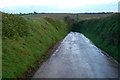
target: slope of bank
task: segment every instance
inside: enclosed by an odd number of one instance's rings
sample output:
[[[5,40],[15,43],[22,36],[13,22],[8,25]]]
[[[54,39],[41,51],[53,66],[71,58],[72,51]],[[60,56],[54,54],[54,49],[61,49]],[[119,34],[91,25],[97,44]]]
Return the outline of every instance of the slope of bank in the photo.
[[[36,60],[40,59],[40,60],[44,59],[45,54],[48,49],[53,45],[60,40],[64,38],[68,31],[68,27],[67,26],[63,21],[51,19],[52,18],[43,18],[36,20],[34,20],[26,18],[21,17],[17,15],[9,14],[7,14],[3,13],[2,16],[2,26],[3,34],[2,32],[3,39],[2,37],[3,41],[2,46],[3,50],[2,57],[2,74],[3,78],[14,78],[22,76],[22,74],[26,72],[27,71],[29,67],[36,67],[33,65]]]
[[[97,19],[89,20],[81,21],[73,25],[75,26],[72,29],[72,31],[80,32],[84,34],[89,38],[99,47],[105,51],[114,58],[118,61],[120,61],[120,57],[118,53],[118,50],[120,50],[119,38],[120,34],[119,35],[120,30],[119,30],[118,15],[116,14],[113,15],[105,18]]]

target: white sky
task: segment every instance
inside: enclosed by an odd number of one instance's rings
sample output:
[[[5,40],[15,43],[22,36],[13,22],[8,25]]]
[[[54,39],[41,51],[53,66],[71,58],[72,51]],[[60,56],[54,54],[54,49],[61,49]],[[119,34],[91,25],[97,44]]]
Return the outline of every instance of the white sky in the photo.
[[[117,3],[118,3],[119,0],[0,0],[0,8],[8,7],[15,6],[21,6],[30,5],[34,6],[35,5],[46,6],[50,7],[65,8],[75,8],[88,5],[101,4]]]
[[[102,9],[101,9],[102,11],[105,10],[104,7],[102,6],[103,5],[105,6],[105,8],[111,8],[112,11],[116,11],[117,10],[116,7],[119,1],[120,0],[0,0],[0,10],[4,10],[9,11],[7,10],[14,12],[18,12],[17,8],[18,9],[18,7],[22,7],[23,8],[19,8],[20,9],[19,12],[20,10],[23,11],[23,9],[25,13],[25,11],[24,8],[29,6],[39,6],[39,10],[41,7],[46,7],[42,9],[44,12],[44,9],[47,11],[55,9],[58,11],[59,9],[59,11],[62,10],[66,10],[67,13],[67,10],[71,10],[75,9],[73,10],[77,9],[75,10],[79,9],[83,9],[86,8],[86,11],[88,7],[90,11],[91,9],[96,8],[97,10],[97,5],[100,5],[101,5]],[[116,6],[110,5],[112,6],[107,6],[107,4],[116,4]],[[33,7],[32,10],[36,9]],[[93,7],[90,9],[90,8],[92,5]],[[100,8],[100,6],[99,6],[98,10]],[[39,11],[41,11],[40,9]],[[93,6],[94,5],[96,6]],[[46,8],[48,9],[45,9]],[[30,9],[29,10],[30,12]]]

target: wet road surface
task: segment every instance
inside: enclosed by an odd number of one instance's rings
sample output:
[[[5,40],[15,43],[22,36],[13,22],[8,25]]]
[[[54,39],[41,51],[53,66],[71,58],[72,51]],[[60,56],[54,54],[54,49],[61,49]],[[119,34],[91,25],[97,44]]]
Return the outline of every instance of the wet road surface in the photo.
[[[38,70],[33,77],[34,78],[118,78],[118,65],[114,60],[109,57],[105,55],[94,45],[83,35],[79,33],[74,32],[70,32],[61,43],[58,48],[47,61],[42,64],[42,65]]]

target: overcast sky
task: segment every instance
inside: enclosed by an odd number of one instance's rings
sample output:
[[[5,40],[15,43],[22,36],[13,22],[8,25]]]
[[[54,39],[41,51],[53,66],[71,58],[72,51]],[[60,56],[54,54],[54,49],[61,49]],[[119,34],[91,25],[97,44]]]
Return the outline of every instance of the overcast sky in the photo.
[[[48,12],[52,13],[50,12],[61,13],[74,13],[89,12],[117,12],[118,10],[118,1],[120,0],[0,0],[0,11],[2,11],[12,13],[27,13],[36,11],[37,12]]]

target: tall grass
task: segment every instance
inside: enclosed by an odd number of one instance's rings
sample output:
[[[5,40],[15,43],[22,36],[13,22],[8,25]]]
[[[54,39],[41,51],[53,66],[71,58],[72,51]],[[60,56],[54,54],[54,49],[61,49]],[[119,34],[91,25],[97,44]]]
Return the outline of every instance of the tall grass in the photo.
[[[72,31],[75,31],[80,32],[84,34],[89,38],[99,47],[104,50],[110,55],[117,60],[120,61],[120,56],[118,52],[119,48],[120,50],[119,38],[120,36],[119,31],[120,33],[118,20],[119,22],[118,18],[119,16],[116,14],[105,18],[97,19],[89,20],[81,21],[78,23],[74,24],[74,28],[73,26]]]
[[[2,20],[3,26],[2,31],[3,29],[3,38],[2,36],[3,41],[2,46],[3,44],[2,63],[2,73],[3,78],[14,78],[19,77],[25,72],[26,72],[29,67],[34,67],[33,63],[38,59],[42,60],[47,50],[54,44],[58,41],[62,39],[67,33],[68,29],[67,25],[62,21],[56,20],[54,20],[50,18],[43,18],[35,20],[30,19],[21,17],[17,15],[10,14],[6,14],[4,12],[2,18],[4,19]]]

